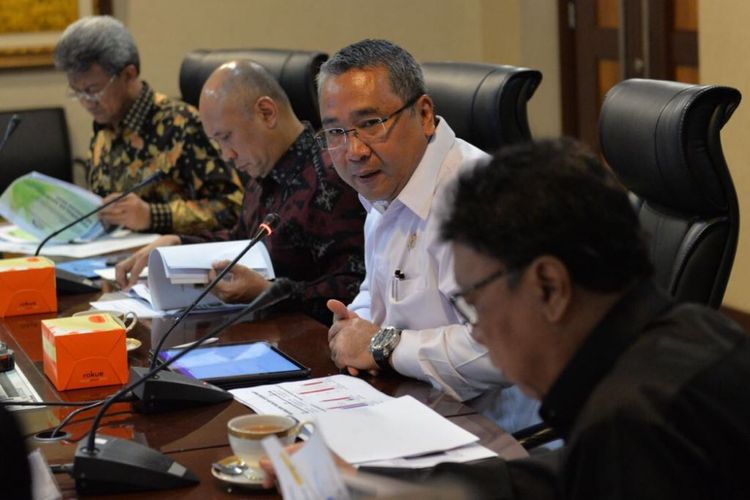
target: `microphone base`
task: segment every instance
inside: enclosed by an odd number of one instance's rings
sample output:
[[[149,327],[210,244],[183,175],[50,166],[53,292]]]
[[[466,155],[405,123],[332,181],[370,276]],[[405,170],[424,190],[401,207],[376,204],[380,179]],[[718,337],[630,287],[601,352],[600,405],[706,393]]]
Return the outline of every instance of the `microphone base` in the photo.
[[[233,399],[232,394],[218,387],[203,381],[165,370],[162,370],[132,391],[138,399],[134,404],[135,410],[141,413],[158,413],[204,405],[213,404],[229,401]],[[130,367],[130,382],[142,378],[150,369],[146,367]]]
[[[96,435],[95,452],[90,453],[86,446],[86,439],[81,440],[75,454],[73,472],[77,492],[83,494],[99,494],[176,488],[194,485],[200,482],[197,476],[191,471],[162,453],[135,442],[103,435]]]

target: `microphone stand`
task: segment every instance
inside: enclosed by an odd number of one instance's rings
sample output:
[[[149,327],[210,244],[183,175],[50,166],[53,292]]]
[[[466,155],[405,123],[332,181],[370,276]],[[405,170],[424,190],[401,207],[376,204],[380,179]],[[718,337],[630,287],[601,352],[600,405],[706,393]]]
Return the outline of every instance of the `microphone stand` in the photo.
[[[161,363],[146,372],[143,377],[132,382],[119,390],[104,403],[94,418],[90,432],[85,440],[79,444],[75,454],[72,474],[76,483],[76,490],[80,493],[107,493],[155,489],[166,489],[196,484],[200,481],[196,475],[177,462],[155,450],[135,442],[109,436],[96,434],[102,418],[111,405],[117,401],[130,390],[134,391],[161,370],[169,366],[203,344],[208,338],[215,336],[247,314],[253,313],[271,306],[289,297],[293,291],[293,283],[284,277],[275,281],[271,288],[260,294],[255,300],[169,360]]]
[[[138,184],[126,190],[115,198],[99,206],[68,224],[50,234],[42,240],[35,251],[34,256],[38,256],[43,246],[51,239],[107,207],[121,200],[129,194],[163,178],[165,174],[161,171],[157,171],[157,172]]]
[[[153,376],[149,376],[149,381],[133,391],[139,402],[134,406],[136,410],[142,413],[156,413],[200,405],[218,403],[233,399],[232,395],[223,389],[208,383],[173,372],[166,372]],[[167,338],[176,328],[214,287],[254,245],[272,233],[280,219],[277,213],[269,213],[260,225],[256,235],[251,239],[243,250],[204,288],[202,292],[176,320],[160,339],[153,351],[153,358],[150,367],[130,367],[130,380],[147,377],[147,373],[156,368],[158,361],[158,355]]]

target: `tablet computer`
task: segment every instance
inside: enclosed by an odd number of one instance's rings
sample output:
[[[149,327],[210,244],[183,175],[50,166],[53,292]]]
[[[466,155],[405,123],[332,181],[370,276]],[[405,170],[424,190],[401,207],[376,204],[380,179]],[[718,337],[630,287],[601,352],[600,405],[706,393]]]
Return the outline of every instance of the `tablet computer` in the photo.
[[[189,377],[203,380],[223,388],[232,388],[271,383],[283,380],[309,377],[310,370],[266,342],[255,342],[211,345],[197,348],[175,362],[169,369]],[[168,349],[159,352],[159,360],[168,361],[185,349]]]

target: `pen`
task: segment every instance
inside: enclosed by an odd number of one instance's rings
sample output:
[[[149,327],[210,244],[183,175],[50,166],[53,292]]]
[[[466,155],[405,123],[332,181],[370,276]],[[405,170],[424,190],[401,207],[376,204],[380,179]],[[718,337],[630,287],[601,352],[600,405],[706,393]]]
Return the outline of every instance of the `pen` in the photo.
[[[398,282],[405,279],[405,275],[400,269],[396,269],[394,273],[394,278],[392,282],[392,297],[395,301],[399,301],[398,290]]]

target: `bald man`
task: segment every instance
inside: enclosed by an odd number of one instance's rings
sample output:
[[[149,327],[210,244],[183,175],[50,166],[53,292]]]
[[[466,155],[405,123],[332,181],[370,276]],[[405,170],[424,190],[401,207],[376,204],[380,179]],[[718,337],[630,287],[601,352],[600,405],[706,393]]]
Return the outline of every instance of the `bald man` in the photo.
[[[135,284],[153,249],[162,246],[213,241],[249,239],[267,213],[276,212],[281,216],[281,226],[265,241],[271,256],[276,274],[295,280],[296,289],[292,306],[327,324],[331,323],[331,314],[325,306],[327,300],[333,298],[347,302],[353,299],[364,276],[363,235],[364,211],[354,191],[340,179],[331,165],[330,156],[316,144],[311,126],[296,117],[285,93],[276,80],[260,65],[247,61],[235,61],[221,66],[213,72],[204,85],[199,102],[200,117],[206,134],[220,145],[223,158],[248,175],[240,220],[233,229],[201,233],[196,236],[165,235],[117,265],[117,282],[125,289]],[[249,268],[238,265],[213,290],[225,302],[248,302],[270,286],[270,282]],[[209,278],[227,265],[229,261],[217,261]]]

